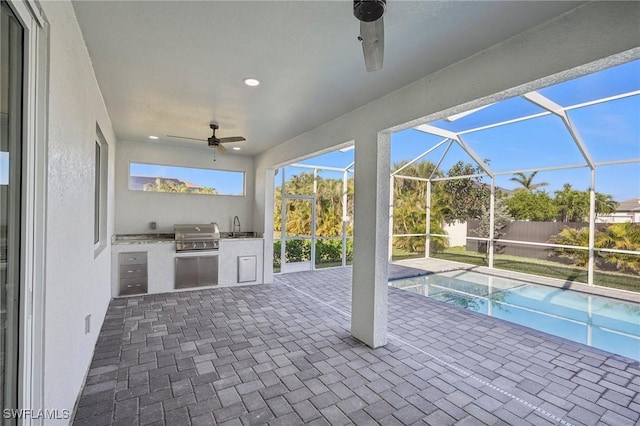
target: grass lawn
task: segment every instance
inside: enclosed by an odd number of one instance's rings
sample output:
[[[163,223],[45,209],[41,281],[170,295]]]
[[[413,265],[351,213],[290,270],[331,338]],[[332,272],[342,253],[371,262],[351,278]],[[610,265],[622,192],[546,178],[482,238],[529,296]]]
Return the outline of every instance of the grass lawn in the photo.
[[[587,269],[539,259],[532,259],[508,255],[496,254],[494,258],[494,268],[513,271],[583,283],[587,283]],[[594,283],[601,286],[622,289],[636,292],[640,292],[640,276],[636,276],[612,272],[594,271]],[[467,251],[462,247],[453,247],[432,255],[434,258],[454,261],[481,266],[487,266],[484,254],[480,253]],[[397,257],[394,249],[394,260],[414,257],[423,257],[425,253],[413,253],[399,252]]]

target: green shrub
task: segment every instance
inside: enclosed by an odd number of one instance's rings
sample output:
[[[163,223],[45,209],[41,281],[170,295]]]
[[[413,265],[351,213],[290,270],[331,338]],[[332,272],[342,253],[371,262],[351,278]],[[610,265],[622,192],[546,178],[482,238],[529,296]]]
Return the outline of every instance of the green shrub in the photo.
[[[303,262],[311,260],[311,240],[287,240],[285,246],[285,261],[288,263]]]
[[[594,248],[604,248],[633,251],[638,251],[640,247],[640,225],[629,223],[618,223],[609,225],[594,234]],[[640,274],[640,255],[602,252],[596,252],[594,255],[596,268],[605,269],[613,269],[623,272],[634,274]],[[583,228],[566,228],[551,238],[551,242],[560,244],[587,247],[589,242],[589,228]],[[569,259],[574,265],[583,267],[587,265],[589,257],[589,250],[584,250],[565,248],[555,248],[554,252],[562,257]]]
[[[316,264],[327,263],[342,263],[342,239],[332,239],[330,240],[317,240],[316,244],[315,259]],[[350,262],[353,258],[353,239],[350,238],[346,240],[346,260]]]
[[[279,240],[275,240],[274,242],[273,257],[273,265],[274,269],[278,269],[279,270],[281,266],[281,241]]]
[[[336,240],[317,240],[316,244],[315,253],[315,263],[328,263],[341,262],[342,258],[342,240]]]

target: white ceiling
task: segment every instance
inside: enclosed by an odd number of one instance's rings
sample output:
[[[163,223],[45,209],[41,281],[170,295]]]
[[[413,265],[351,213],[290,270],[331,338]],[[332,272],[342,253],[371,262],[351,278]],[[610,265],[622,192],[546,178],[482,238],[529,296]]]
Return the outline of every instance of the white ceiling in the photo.
[[[367,74],[358,40],[359,24],[353,15],[351,1],[137,1],[84,1],[73,3],[117,137],[121,140],[149,141],[148,135],[160,136],[159,142],[204,147],[206,143],[166,138],[167,133],[205,139],[210,135],[209,123],[214,120],[220,124],[219,137],[242,135],[248,140],[240,144],[242,154],[255,155],[377,98],[578,6],[577,2],[529,1],[389,1],[385,21],[385,62],[382,71]],[[247,77],[256,77],[263,83],[257,88],[246,87],[242,80]]]

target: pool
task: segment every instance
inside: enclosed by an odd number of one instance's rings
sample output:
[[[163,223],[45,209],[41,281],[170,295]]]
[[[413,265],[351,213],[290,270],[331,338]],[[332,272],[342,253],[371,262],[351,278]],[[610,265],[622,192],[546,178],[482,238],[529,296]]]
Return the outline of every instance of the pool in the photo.
[[[593,295],[515,280],[466,271],[452,271],[392,281],[388,285],[518,324],[634,359],[640,361],[640,304],[616,299]]]

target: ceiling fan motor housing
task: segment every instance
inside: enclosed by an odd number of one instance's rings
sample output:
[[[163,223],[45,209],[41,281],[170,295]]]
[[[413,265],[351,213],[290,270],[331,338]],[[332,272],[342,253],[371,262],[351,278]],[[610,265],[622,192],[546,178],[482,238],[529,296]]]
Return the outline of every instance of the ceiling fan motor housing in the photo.
[[[365,22],[373,22],[379,19],[384,15],[386,8],[386,0],[354,0],[354,16],[359,20]]]
[[[214,147],[219,145],[220,141],[215,135],[215,131],[219,128],[218,124],[214,123],[210,123],[210,127],[213,131],[213,135],[207,139],[208,143],[208,145]]]

